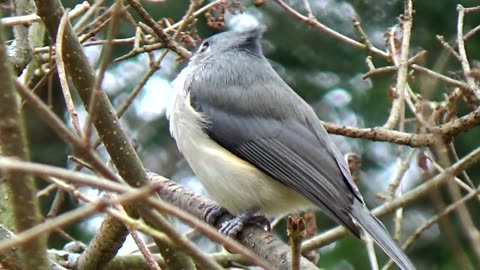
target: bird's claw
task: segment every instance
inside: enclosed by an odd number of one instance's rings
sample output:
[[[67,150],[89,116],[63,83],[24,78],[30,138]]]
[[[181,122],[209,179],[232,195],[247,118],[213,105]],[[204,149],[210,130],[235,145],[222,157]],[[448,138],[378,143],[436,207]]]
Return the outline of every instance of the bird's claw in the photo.
[[[241,213],[229,220],[222,223],[218,231],[230,237],[235,237],[240,231],[244,229],[246,225],[254,225],[262,227],[267,229],[267,231],[271,231],[271,227],[270,222],[265,216],[261,215],[252,215],[257,211],[248,211]],[[216,226],[222,216],[229,213],[224,207],[217,205],[212,205],[205,210],[204,216],[204,220],[209,224]]]
[[[228,212],[224,207],[217,205],[211,205],[213,206],[209,206],[205,211],[204,215],[204,219],[207,223],[212,225],[215,226],[219,218],[224,215],[228,213]]]
[[[267,229],[267,231],[271,231],[271,226],[269,220],[265,216],[261,215],[252,216],[251,214],[247,213],[243,213],[238,215],[234,218],[230,220],[223,223],[219,230],[222,233],[230,237],[234,237],[240,232],[248,225],[254,225],[262,227]]]
[[[222,224],[219,230],[219,232],[220,232],[230,237],[234,237],[244,228],[246,223],[245,216],[242,215],[238,215],[232,219],[227,221]]]

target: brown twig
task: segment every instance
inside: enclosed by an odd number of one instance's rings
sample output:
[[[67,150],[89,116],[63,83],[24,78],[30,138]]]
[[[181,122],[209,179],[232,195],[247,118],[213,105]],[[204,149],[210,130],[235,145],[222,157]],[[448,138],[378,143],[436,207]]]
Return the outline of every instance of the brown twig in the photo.
[[[480,25],[477,26],[468,32],[464,36],[464,40],[466,41],[472,37],[480,31]]]
[[[149,249],[147,248],[145,243],[141,238],[136,228],[130,224],[126,224],[127,229],[129,230],[130,234],[137,246],[139,250],[145,259],[146,263],[148,266],[150,270],[161,270],[161,268],[153,257],[153,256]],[[114,206],[122,215],[127,216],[128,216],[126,212],[124,210],[120,203],[116,203]]]
[[[388,66],[379,68],[375,68],[374,66],[369,64],[369,68],[370,70],[362,76],[362,80],[372,76],[383,73],[388,73],[398,71],[399,66]],[[413,64],[421,58],[425,56],[428,52],[424,50],[411,57],[407,62],[408,67],[409,66]]]
[[[416,64],[411,64],[412,69],[425,73],[425,74],[442,81],[465,90],[471,91],[471,89],[469,85],[464,82],[456,80],[436,72],[424,67],[420,66]]]
[[[190,57],[191,53],[181,46],[176,42],[168,37],[167,35],[161,27],[147,12],[137,1],[133,0],[127,0],[130,5],[142,18],[153,30],[155,34],[164,45],[167,48],[175,52],[179,55],[186,59]]]
[[[87,22],[88,22],[93,15],[97,12],[99,7],[103,4],[104,0],[98,0],[94,2],[94,3],[81,18],[79,18],[74,27],[74,30],[77,31]],[[86,2],[85,0],[84,4]]]
[[[372,50],[370,49],[375,46],[371,43],[368,37],[360,23],[360,22],[356,16],[352,17],[352,21],[355,28],[356,28],[360,35],[361,41],[367,46],[368,50]]]
[[[480,12],[480,6],[475,6],[477,7],[464,8],[464,10],[465,14],[469,14],[473,13]]]
[[[31,24],[35,22],[39,22],[42,20],[41,19],[38,15],[34,14],[29,14],[31,15],[27,15],[10,17],[1,18],[0,21],[4,26],[25,25]],[[81,14],[90,9],[90,4],[86,1],[76,5],[75,6],[68,14],[69,14],[69,18],[72,19],[77,17]]]
[[[133,50],[126,54],[122,56],[115,59],[115,63],[135,56],[142,53],[149,52],[156,50],[161,49],[165,47],[164,44],[152,44],[150,45],[145,45],[141,47],[135,48]],[[200,15],[219,3],[224,0],[218,0],[211,2],[204,6],[200,8],[191,14],[191,18],[194,18]],[[183,19],[179,21],[172,25],[165,28],[163,32],[168,33],[180,27],[186,21]],[[146,35],[147,40],[151,36],[147,35]],[[135,38],[131,38],[131,42],[133,42]],[[126,42],[129,39],[125,39]]]
[[[457,7],[458,14],[457,31],[457,42],[459,54],[461,60],[460,62],[463,70],[464,76],[470,88],[464,90],[470,90],[464,94],[474,97],[476,102],[480,101],[480,93],[476,85],[475,79],[470,75],[471,71],[470,65],[468,60],[465,48],[463,30],[463,21],[465,12],[465,8],[459,4]]]
[[[289,216],[287,219],[287,235],[289,238],[289,244],[292,250],[291,255],[291,270],[300,270],[301,246],[301,241],[305,238],[306,234],[306,225],[304,219],[300,216],[297,215],[293,216]]]
[[[323,122],[324,126],[329,133],[355,138],[359,138],[377,141],[385,141],[397,144],[408,145],[414,147],[425,146],[433,144],[433,138],[431,134],[416,134],[408,133],[385,129],[380,127],[368,128],[360,128],[345,126],[327,122]]]
[[[343,35],[319,22],[316,18],[310,18],[301,14],[281,0],[274,0],[277,4],[295,17],[308,25],[312,26],[334,38],[344,43],[359,49],[368,50],[376,55],[385,59],[389,59],[389,54],[375,47],[368,48],[365,44],[363,44],[344,35]]]
[[[92,90],[90,94],[89,102],[87,106],[88,113],[86,121],[84,127],[83,137],[85,145],[90,146],[90,139],[97,111],[98,102],[105,73],[108,67],[112,53],[113,47],[112,41],[118,30],[120,22],[120,18],[121,14],[124,10],[122,1],[117,0],[113,5],[112,16],[110,20],[110,24],[109,28],[107,32],[107,44],[103,46],[102,59],[96,79]]]
[[[405,242],[402,246],[403,250],[408,250],[420,236],[424,232],[433,225],[437,223],[441,219],[455,210],[460,206],[465,204],[467,201],[477,197],[480,192],[480,186],[459,200],[446,207],[442,212],[437,214],[431,218],[416,230]],[[389,260],[387,264],[381,269],[384,270],[390,269],[393,265],[393,261]]]
[[[400,162],[397,174],[396,175],[389,185],[389,191],[388,189],[389,198],[393,199],[403,177],[410,166],[412,160],[416,152],[416,149],[411,149],[405,158],[404,162]],[[394,240],[400,241],[401,226],[402,212],[397,210],[395,216],[394,221],[395,227]],[[397,195],[401,195],[401,192]]]
[[[404,113],[404,101],[405,89],[407,85],[408,71],[408,61],[411,32],[413,17],[413,4],[411,0],[407,0],[405,3],[405,8],[401,23],[402,29],[402,38],[399,58],[394,51],[391,55],[394,62],[398,67],[397,78],[395,88],[396,96],[393,102],[389,116],[386,122],[383,127],[387,129],[393,129],[397,124],[401,114]],[[392,49],[394,49],[396,45],[392,45]],[[393,39],[393,35],[391,38]]]
[[[370,264],[370,269],[373,270],[377,270],[379,269],[378,264],[378,262],[376,254],[373,240],[369,235],[365,235],[362,239],[366,246],[368,256]]]
[[[83,144],[63,123],[40,99],[39,97],[27,90],[23,84],[16,80],[15,82],[18,92],[23,99],[32,106],[41,117],[56,133],[65,143],[71,145],[74,152],[88,160],[97,173],[107,178],[117,182],[121,182],[120,178],[109,170],[104,164],[104,162],[95,154],[89,150],[86,150]]]
[[[436,36],[436,37],[440,44],[452,55],[459,61],[461,61],[461,59],[460,55],[456,52],[452,46],[446,42],[443,36],[439,35]]]
[[[74,130],[79,137],[82,137],[82,129],[79,122],[78,115],[73,102],[71,93],[68,81],[64,63],[63,56],[63,36],[68,19],[68,13],[65,13],[60,22],[58,33],[60,38],[57,38],[56,43],[55,49],[56,57],[56,64],[62,91],[68,112],[69,112],[71,120]]]

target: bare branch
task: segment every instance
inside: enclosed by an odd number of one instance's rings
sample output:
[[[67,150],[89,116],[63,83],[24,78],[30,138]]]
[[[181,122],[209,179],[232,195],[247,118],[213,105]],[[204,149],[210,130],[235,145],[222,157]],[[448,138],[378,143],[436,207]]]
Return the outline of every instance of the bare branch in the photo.
[[[408,62],[412,23],[413,19],[413,4],[411,0],[407,0],[405,3],[405,8],[404,13],[401,19],[402,35],[402,39],[399,58],[398,58],[397,54],[392,52],[392,58],[394,62],[398,67],[397,80],[395,88],[396,98],[394,99],[389,117],[383,127],[387,129],[392,129],[397,125],[400,115],[404,113],[404,102],[405,88],[407,84],[408,68]]]
[[[3,156],[15,157],[20,160],[28,161],[30,158],[30,153],[27,141],[23,113],[19,109],[12,67],[7,55],[3,32],[4,28],[0,23],[0,105],[0,147],[0,151]],[[38,201],[35,195],[36,191],[35,183],[32,176],[25,173],[4,171],[2,182],[6,181],[0,185],[7,186],[8,193],[3,195],[7,197],[10,204],[10,208],[13,213],[15,228],[11,228],[17,232],[21,232],[29,229],[35,226],[41,222],[41,215]],[[45,235],[19,246],[22,269],[32,269],[47,270],[49,265],[46,254],[47,246]]]
[[[475,97],[476,102],[480,101],[480,92],[476,85],[475,79],[470,75],[471,71],[470,65],[467,56],[464,43],[463,26],[463,20],[465,12],[465,8],[459,4],[457,7],[458,14],[457,33],[457,39],[458,49],[461,61],[460,61],[462,66],[463,72],[466,80],[469,86],[469,91],[465,94]]]
[[[1,17],[0,21],[4,26],[25,25],[31,24],[35,22],[41,22],[41,18],[38,15],[34,14],[29,14],[31,15],[26,15],[10,17],[2,18]],[[86,1],[76,5],[75,6],[68,14],[69,14],[69,19],[72,19],[77,17],[86,11],[90,9],[90,4]]]
[[[55,50],[56,50],[56,59],[57,69],[61,86],[62,91],[68,112],[69,112],[74,130],[78,136],[82,136],[82,130],[79,122],[78,115],[76,111],[75,106],[73,102],[71,93],[66,73],[63,57],[63,38],[57,38]],[[60,37],[63,37],[64,32],[66,23],[67,23],[68,15],[64,14],[62,18],[60,23],[58,32]]]
[[[369,47],[342,34],[341,34],[319,22],[316,18],[310,18],[305,16],[301,14],[281,0],[275,0],[275,2],[283,8],[289,13],[293,15],[293,16],[307,24],[316,28],[323,32],[344,43],[357,48],[367,50],[372,53],[383,58],[387,59],[391,56],[389,54],[375,47]]]

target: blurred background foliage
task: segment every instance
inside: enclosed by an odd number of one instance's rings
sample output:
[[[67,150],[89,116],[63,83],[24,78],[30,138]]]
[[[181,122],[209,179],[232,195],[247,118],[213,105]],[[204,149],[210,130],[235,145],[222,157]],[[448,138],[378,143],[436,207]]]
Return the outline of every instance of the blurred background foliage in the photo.
[[[226,15],[227,24],[247,22],[253,18],[266,26],[263,43],[264,52],[280,75],[303,97],[312,104],[321,119],[335,123],[361,127],[371,127],[382,125],[387,119],[392,100],[389,96],[389,89],[394,81],[393,74],[385,74],[362,81],[362,75],[368,71],[365,61],[367,53],[341,43],[329,36],[295,19],[274,3],[269,1],[257,9],[251,1],[245,1],[246,15]],[[122,124],[139,146],[139,153],[146,167],[163,175],[178,181],[198,192],[203,192],[169,135],[165,109],[173,92],[169,84],[185,64],[174,61],[176,55],[170,54],[161,64],[160,68],[145,86],[140,95],[122,119]],[[457,16],[456,5],[461,4],[467,7],[478,5],[478,1],[472,0],[466,1],[437,0],[413,2],[415,11],[411,47],[412,54],[424,49],[429,53],[420,63],[443,74],[460,72],[460,64],[445,52],[435,36],[443,35],[447,41],[453,41],[456,34]],[[339,32],[359,40],[358,35],[350,18],[355,15],[360,21],[372,43],[379,48],[384,48],[384,33],[397,23],[397,18],[403,11],[403,1],[397,0],[376,1],[372,0],[310,0],[313,12],[318,20]],[[374,194],[385,191],[397,170],[395,162],[398,146],[391,144],[333,136],[342,151],[359,153],[363,159],[363,173],[360,186],[371,209],[382,202]],[[109,94],[115,107],[121,104],[148,69],[148,59],[145,54],[118,63],[112,62],[104,81],[103,87]],[[34,113],[27,113],[30,143],[34,160],[39,162],[64,166],[71,166],[67,161],[68,149]],[[443,240],[437,225],[424,233],[408,253],[418,265],[419,269],[455,269],[448,246]],[[351,236],[321,250],[320,265],[326,269],[369,269],[367,255],[362,243]],[[162,1],[145,1],[143,5],[154,19],[170,18],[174,21],[180,20],[188,7],[189,0],[166,0]],[[426,199],[405,210],[402,236],[403,240],[435,213],[430,201]],[[443,101],[443,93],[449,93],[450,88],[441,83],[435,84],[433,89],[425,89],[430,79],[414,73],[410,83],[415,91],[421,94],[425,92],[432,93],[432,100]],[[477,147],[480,130],[477,128],[456,138],[455,144],[460,157]],[[84,222],[71,227],[69,231],[79,239],[88,241],[100,218],[92,218],[93,222]],[[424,180],[414,160],[402,183],[403,190],[407,190]],[[467,42],[467,52],[473,64],[480,55],[480,36],[478,35]],[[65,111],[60,91],[54,90],[53,105],[57,112],[67,121],[68,115]],[[204,17],[200,16],[197,25],[199,34],[203,39],[218,31],[208,27]],[[92,46],[84,49],[94,66],[98,66],[98,60],[101,56],[101,46]],[[129,24],[123,23],[116,38],[134,37],[134,30]],[[465,25],[466,31],[480,24],[480,17],[476,15],[466,16]],[[320,214],[317,219],[320,232],[335,225]],[[114,46],[115,58],[127,53],[132,49],[131,44]],[[288,4],[305,14],[303,1],[287,0]],[[470,206],[471,214],[480,223],[478,202],[472,202]],[[52,247],[60,248],[64,241],[55,237],[50,243]],[[62,0],[65,7],[72,7],[81,1]],[[388,65],[384,60],[373,57],[376,67]],[[469,171],[478,182],[479,167]],[[465,239],[460,239],[467,254],[471,253]],[[380,250],[377,255],[382,263],[387,259]],[[390,228],[392,218],[388,217],[383,220]],[[74,207],[76,203],[71,199],[65,207]],[[282,224],[278,229],[279,234],[284,234],[285,229]],[[467,113],[467,108],[459,107],[459,113]],[[43,199],[44,206],[50,205],[50,199]],[[409,151],[408,147],[403,147],[403,157]],[[213,246],[202,239],[201,244]],[[455,225],[455,219],[451,214],[450,219]],[[79,102],[79,112],[84,113]],[[109,6],[112,1],[107,1],[104,5]],[[104,38],[100,32],[98,38]]]

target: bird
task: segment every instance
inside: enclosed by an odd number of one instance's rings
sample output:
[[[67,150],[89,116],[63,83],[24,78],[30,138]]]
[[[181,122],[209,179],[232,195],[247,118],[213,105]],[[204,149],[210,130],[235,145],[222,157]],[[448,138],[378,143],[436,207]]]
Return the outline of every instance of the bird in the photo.
[[[221,231],[229,235],[236,233],[251,218],[257,214],[272,216],[316,208],[359,238],[364,234],[371,236],[384,252],[403,270],[416,269],[412,262],[392,238],[384,226],[367,208],[363,198],[353,181],[347,164],[341,153],[330,139],[321,121],[309,104],[298,95],[277,73],[264,55],[260,43],[263,29],[255,27],[242,31],[231,30],[213,35],[203,41],[186,66],[178,75],[172,83],[175,95],[168,111],[170,133],[184,157],[213,200],[237,217],[222,226]]]

